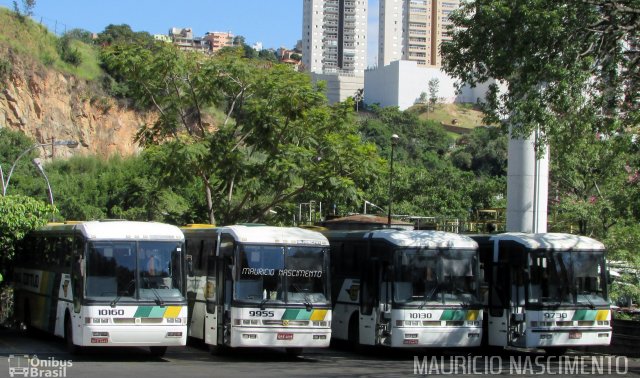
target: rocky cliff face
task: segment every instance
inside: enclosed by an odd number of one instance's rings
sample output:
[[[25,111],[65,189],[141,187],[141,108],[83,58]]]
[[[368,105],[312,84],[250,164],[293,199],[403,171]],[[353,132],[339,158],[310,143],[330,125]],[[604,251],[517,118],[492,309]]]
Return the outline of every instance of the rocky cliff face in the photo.
[[[53,69],[44,68],[34,63],[26,63],[12,58],[12,69],[0,83],[0,128],[5,127],[23,132],[41,143],[59,140],[73,139],[81,143],[79,148],[72,150],[65,148],[55,148],[55,156],[68,156],[72,154],[96,155],[106,157],[116,154],[125,156],[137,153],[141,149],[134,141],[134,136],[140,125],[153,122],[153,114],[143,114],[121,106],[112,98],[96,94],[89,83],[69,75],[65,75]]]

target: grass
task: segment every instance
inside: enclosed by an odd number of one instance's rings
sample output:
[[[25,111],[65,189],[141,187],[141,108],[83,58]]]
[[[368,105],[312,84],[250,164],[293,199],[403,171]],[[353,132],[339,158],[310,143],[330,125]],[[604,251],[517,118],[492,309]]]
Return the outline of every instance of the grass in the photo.
[[[472,104],[464,104],[457,103],[453,104],[437,104],[433,112],[427,112],[425,105],[417,105],[411,108],[414,111],[418,112],[420,119],[427,120],[432,120],[445,125],[453,125],[453,119],[458,120],[454,126],[466,128],[474,128],[484,124],[482,121],[483,113]]]
[[[73,41],[72,46],[78,49],[82,56],[82,63],[77,67],[62,61],[57,50],[58,37],[49,32],[47,28],[35,22],[30,18],[26,17],[21,19],[10,10],[6,8],[0,7],[0,23],[2,27],[0,31],[0,48],[9,50],[13,53],[30,59],[43,65],[75,76],[79,78],[91,81],[97,79],[103,74],[99,64],[97,48],[79,41]]]

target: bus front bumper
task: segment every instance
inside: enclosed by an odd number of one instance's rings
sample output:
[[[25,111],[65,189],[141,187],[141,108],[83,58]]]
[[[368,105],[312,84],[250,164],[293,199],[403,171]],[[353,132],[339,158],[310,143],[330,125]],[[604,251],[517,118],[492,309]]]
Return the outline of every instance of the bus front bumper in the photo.
[[[530,329],[526,331],[526,347],[532,348],[563,347],[590,345],[608,345],[611,343],[612,331],[611,327],[605,327],[601,328],[575,329],[568,330],[548,329]]]
[[[418,347],[422,348],[427,347],[472,347],[481,346],[482,330],[480,327],[405,327],[399,328],[397,327],[392,329],[390,346],[395,347]]]
[[[231,330],[231,347],[274,347],[297,348],[323,348],[329,346],[331,335],[331,328],[295,328],[289,327],[267,328],[233,326]]]
[[[187,325],[166,327],[168,326],[161,326],[139,325],[137,326],[88,326],[84,327],[82,337],[82,346],[182,346],[186,345],[187,333]]]

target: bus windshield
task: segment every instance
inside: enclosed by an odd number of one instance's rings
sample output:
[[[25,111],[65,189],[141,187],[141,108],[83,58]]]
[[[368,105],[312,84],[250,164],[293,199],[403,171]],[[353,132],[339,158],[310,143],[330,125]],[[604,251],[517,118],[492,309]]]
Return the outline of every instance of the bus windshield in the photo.
[[[604,252],[582,251],[534,251],[530,256],[530,269],[529,302],[554,305],[563,304],[579,304],[591,307],[595,305],[604,305],[608,303],[605,290],[605,265]]]
[[[396,273],[394,287],[394,303],[419,306],[432,305],[448,305],[475,304],[479,303],[478,298],[477,252],[472,250],[459,250],[443,249],[437,250],[415,249],[403,249],[398,251],[397,256]]]
[[[86,265],[86,298],[96,300],[118,301],[175,299],[182,297],[182,269],[181,260],[182,242],[124,242],[96,241],[89,242]]]
[[[241,245],[238,252],[237,281],[235,287],[235,300],[265,303],[315,303],[327,301],[326,265],[325,260],[327,249],[320,247],[294,246]]]

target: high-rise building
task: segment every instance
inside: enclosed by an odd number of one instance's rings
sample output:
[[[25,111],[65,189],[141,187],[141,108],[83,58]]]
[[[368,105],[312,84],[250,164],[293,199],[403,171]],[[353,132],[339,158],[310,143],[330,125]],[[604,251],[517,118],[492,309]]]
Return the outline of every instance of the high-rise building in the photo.
[[[303,0],[302,56],[305,70],[315,75],[313,80],[324,80],[328,82],[328,95],[330,102],[341,101],[354,94],[357,89],[364,88],[364,72],[366,67],[367,39],[367,22],[368,0]]]
[[[385,66],[396,60],[408,60],[417,61],[419,66],[439,67],[441,63],[441,58],[439,47],[442,42],[451,38],[447,29],[450,24],[449,13],[458,8],[460,0],[380,0],[379,27],[378,66]]]

